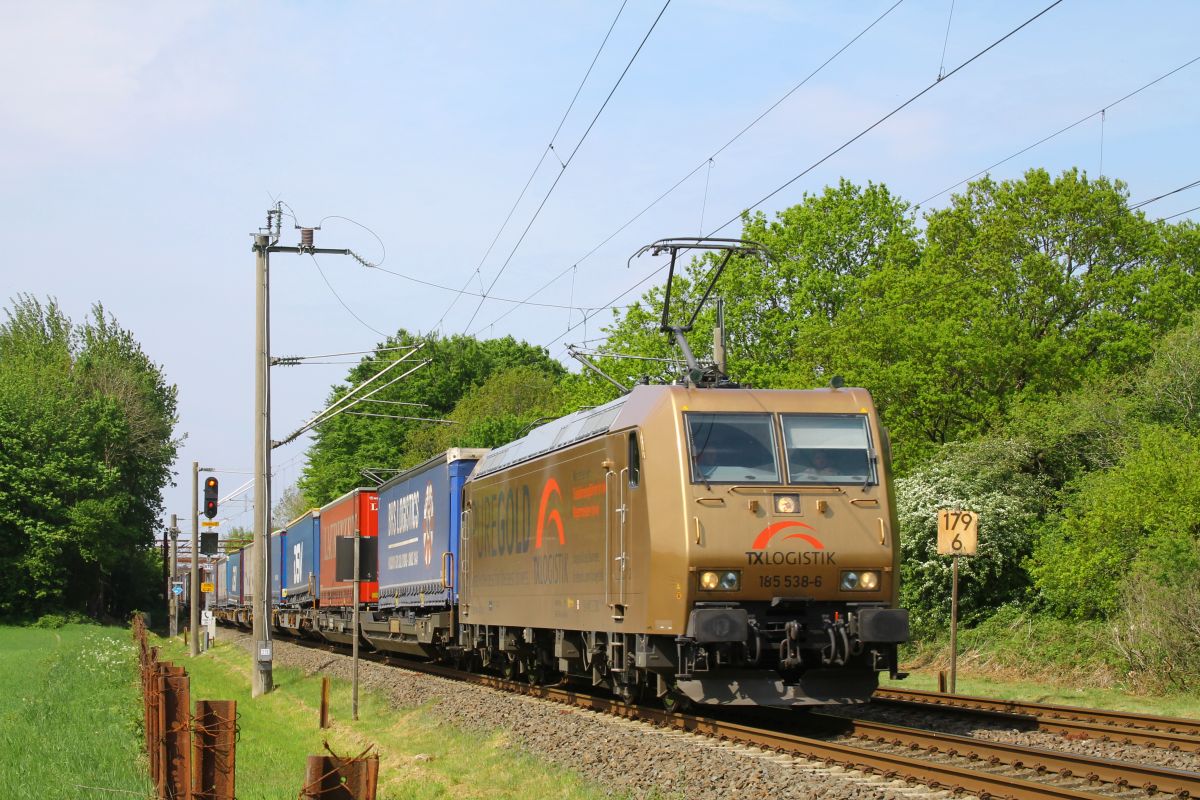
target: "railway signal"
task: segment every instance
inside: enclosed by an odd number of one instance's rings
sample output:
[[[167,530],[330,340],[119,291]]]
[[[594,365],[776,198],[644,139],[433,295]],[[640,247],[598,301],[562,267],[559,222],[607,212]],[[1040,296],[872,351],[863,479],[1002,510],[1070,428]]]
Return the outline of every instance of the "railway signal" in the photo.
[[[212,519],[216,516],[218,508],[218,478],[209,476],[205,479],[204,486],[204,506],[203,513],[207,518]]]

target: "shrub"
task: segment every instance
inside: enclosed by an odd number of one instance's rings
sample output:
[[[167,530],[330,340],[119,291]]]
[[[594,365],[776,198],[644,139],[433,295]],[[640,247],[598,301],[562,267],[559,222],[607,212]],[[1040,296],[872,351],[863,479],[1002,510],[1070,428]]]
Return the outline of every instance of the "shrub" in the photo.
[[[1168,585],[1141,574],[1133,575],[1122,588],[1120,612],[1115,617],[1113,631],[1116,648],[1126,663],[1131,677],[1147,689],[1174,689],[1187,692],[1200,689],[1200,571],[1194,570],[1177,578],[1173,585]]]
[[[1147,426],[1139,430],[1135,443],[1114,468],[1091,473],[1080,480],[1059,521],[1046,527],[1028,567],[1043,598],[1060,614],[1076,618],[1109,617],[1121,607],[1121,586],[1129,574],[1144,574],[1150,579],[1170,586],[1173,577],[1200,569],[1200,552],[1196,547],[1196,532],[1200,530],[1200,475],[1193,466],[1200,462],[1200,438],[1179,429]]]
[[[1031,445],[1020,440],[989,438],[969,443],[945,446],[937,459],[897,482],[897,504],[901,533],[901,592],[903,605],[909,609],[914,631],[919,637],[945,628],[949,623],[951,591],[951,558],[936,554],[937,510],[944,508],[964,508],[979,514],[979,543],[977,556],[960,559],[960,620],[969,625],[981,620],[998,607],[1022,596],[1030,583],[1022,564],[1034,545],[1033,529],[1044,509],[1049,492],[1043,479],[1028,472],[1034,453]]]

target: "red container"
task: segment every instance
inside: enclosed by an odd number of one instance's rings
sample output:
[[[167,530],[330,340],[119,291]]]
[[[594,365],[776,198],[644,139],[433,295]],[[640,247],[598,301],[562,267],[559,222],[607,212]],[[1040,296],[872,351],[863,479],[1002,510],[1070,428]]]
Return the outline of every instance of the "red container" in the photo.
[[[363,537],[376,538],[378,530],[378,494],[375,490],[358,488],[320,508],[321,565],[320,570],[320,604],[322,608],[353,606],[353,586],[351,581],[336,581],[336,538],[341,537],[353,537],[356,531]],[[369,603],[378,600],[378,581],[365,581],[360,583],[359,603]],[[361,544],[364,552],[375,547],[375,542]]]

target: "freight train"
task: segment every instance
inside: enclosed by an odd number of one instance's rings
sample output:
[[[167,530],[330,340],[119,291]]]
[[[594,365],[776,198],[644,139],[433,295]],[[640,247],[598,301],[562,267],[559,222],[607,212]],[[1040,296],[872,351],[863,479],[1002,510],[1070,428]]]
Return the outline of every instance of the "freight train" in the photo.
[[[685,337],[731,257],[767,257],[761,245],[739,239],[662,239],[638,252],[671,255],[660,330],[674,338],[689,368],[675,385],[637,385],[615,401],[541,425],[517,440],[491,450],[453,449],[395,477],[375,491],[361,488],[295,521],[272,537],[272,626],[281,631],[346,643],[358,637],[380,652],[412,655],[539,681],[576,681],[604,687],[629,702],[658,697],[667,707],[694,704],[794,707],[866,701],[883,671],[897,676],[897,646],[908,639],[908,612],[898,607],[899,550],[888,440],[868,391],[833,383],[827,390],[767,390],[746,388],[729,381],[720,362],[701,368]],[[671,325],[671,286],[678,254],[704,250],[722,253],[688,325]],[[250,627],[250,548],[228,556],[218,592],[219,617],[229,623]],[[374,542],[378,581],[363,582],[358,597],[332,574],[337,540],[357,534]],[[352,612],[357,604],[361,622],[355,631]]]
[[[615,401],[542,425],[520,439],[490,451],[453,449],[372,490],[359,489],[300,518],[272,536],[273,625],[278,631],[348,643],[355,634],[349,612],[359,604],[361,639],[379,651],[425,657],[541,682],[569,679],[604,686],[628,701],[658,697],[669,707],[678,703],[798,706],[862,701],[871,695],[881,671],[897,674],[897,646],[908,639],[908,614],[898,607],[898,548],[887,440],[868,392],[862,389],[764,390],[642,385]],[[221,620],[249,628],[253,547],[229,555],[218,575],[218,613]],[[362,582],[358,598],[332,574],[337,539],[357,532],[377,547],[378,581]]]

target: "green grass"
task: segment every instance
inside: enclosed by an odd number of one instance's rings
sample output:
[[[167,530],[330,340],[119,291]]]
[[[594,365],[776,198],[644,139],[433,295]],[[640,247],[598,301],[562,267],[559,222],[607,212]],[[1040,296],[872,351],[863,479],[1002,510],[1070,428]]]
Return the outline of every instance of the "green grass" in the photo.
[[[135,650],[129,630],[83,625],[68,625],[58,629],[0,627],[0,798],[7,800],[75,800],[82,798],[150,797],[152,792],[143,751],[142,716]]]
[[[222,643],[194,660],[177,641],[167,644],[163,657],[186,667],[192,677],[193,699],[237,700],[241,738],[237,746],[237,795],[240,800],[271,800],[296,797],[302,784],[307,756],[323,753],[323,739],[340,755],[357,755],[372,743],[380,757],[379,800],[440,800],[444,798],[560,798],[564,800],[589,800],[612,796],[564,769],[545,763],[520,750],[503,731],[481,732],[456,729],[443,721],[428,707],[394,709],[382,695],[361,691],[358,722],[351,721],[351,693],[348,681],[331,680],[333,727],[322,732],[318,726],[321,675],[306,676],[295,670],[275,668],[273,674],[276,691],[252,700],[249,695],[250,657],[241,647]]]
[[[1026,701],[1083,706],[1200,719],[1200,700],[1192,694],[1166,694],[1153,692],[1138,675],[1128,673],[1112,643],[1113,639],[1107,623],[1096,621],[1070,622],[1026,613],[1008,606],[975,628],[959,630],[957,693]],[[950,658],[948,631],[936,637],[905,648],[904,665],[913,674],[897,686],[936,691],[938,670],[949,672]]]
[[[1011,680],[973,673],[969,668],[965,673],[960,667],[957,677],[957,693],[991,698],[1087,707],[1196,719],[1200,719],[1200,699],[1187,695],[1154,696],[1134,694],[1122,689],[1089,687],[1085,685],[1058,684],[1054,682]],[[937,671],[915,671],[902,681],[881,680],[881,685],[902,689],[937,690]]]

